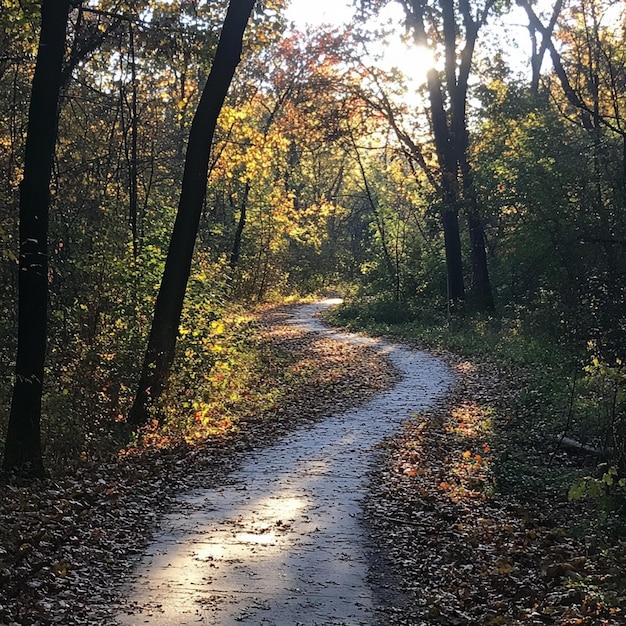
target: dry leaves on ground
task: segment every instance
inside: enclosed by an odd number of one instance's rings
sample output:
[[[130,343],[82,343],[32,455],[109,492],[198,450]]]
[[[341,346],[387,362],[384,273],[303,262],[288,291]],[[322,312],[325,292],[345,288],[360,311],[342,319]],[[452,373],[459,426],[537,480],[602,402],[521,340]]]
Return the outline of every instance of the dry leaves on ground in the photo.
[[[279,350],[288,354],[290,366],[285,377],[276,379],[275,384],[285,387],[276,402],[257,411],[251,406],[234,429],[193,445],[180,441],[154,449],[140,449],[106,461],[83,461],[65,475],[32,482],[9,480],[0,485],[0,623],[22,625],[59,624],[68,625],[111,623],[119,586],[155,527],[160,512],[171,506],[173,494],[198,485],[207,486],[222,480],[237,464],[239,458],[252,448],[271,443],[282,434],[354,405],[392,383],[396,372],[369,350],[341,345],[284,324],[289,309],[270,309],[262,312],[259,320],[266,338]]]
[[[499,496],[494,491],[494,467],[507,445],[506,435],[508,416],[504,409],[521,385],[511,372],[495,370],[494,364],[462,361],[448,357],[459,378],[453,394],[427,415],[415,416],[399,436],[385,442],[383,470],[374,475],[367,512],[378,555],[389,569],[386,578],[399,588],[387,594],[386,624],[443,625],[614,625],[626,623],[626,595],[624,571],[626,564],[626,547],[617,540],[607,545],[584,504],[568,504],[566,494],[543,493],[527,499]],[[590,521],[583,535],[578,532],[588,517]]]

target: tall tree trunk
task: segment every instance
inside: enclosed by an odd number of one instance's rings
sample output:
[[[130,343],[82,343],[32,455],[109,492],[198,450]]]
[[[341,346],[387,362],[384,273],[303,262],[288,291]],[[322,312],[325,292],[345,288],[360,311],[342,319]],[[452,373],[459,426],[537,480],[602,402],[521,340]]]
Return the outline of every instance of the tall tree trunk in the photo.
[[[394,280],[394,284],[397,284],[397,277],[396,270],[387,240],[387,232],[384,219],[380,214],[377,203],[368,180],[364,165],[354,136],[351,134],[352,143],[356,156],[364,186],[365,194],[373,214],[381,244],[385,265],[389,278]]]
[[[453,140],[444,103],[442,82],[437,70],[432,68],[427,71],[427,85],[429,96],[431,119],[440,174],[442,201],[441,217],[444,236],[447,280],[447,300],[449,312],[461,310],[465,298],[465,294],[459,225],[458,220],[459,207],[458,168]],[[413,31],[416,44],[425,47],[429,46],[424,17],[425,5],[417,1],[404,4],[408,19]],[[446,38],[446,77],[449,91],[456,89],[455,69],[456,65],[454,42],[456,34],[454,29]],[[452,0],[439,0],[447,24],[451,14],[454,19]]]
[[[471,285],[472,304],[477,310],[485,312],[493,311],[495,307],[488,268],[484,231],[474,180],[473,171],[467,156],[469,148],[469,144],[465,114],[457,125],[457,129],[455,133],[457,156],[461,176],[464,206],[470,241],[470,255],[472,276]]]
[[[131,119],[131,139],[129,173],[129,220],[131,228],[133,255],[135,259],[138,257],[140,244],[138,228],[138,123],[137,71],[136,60],[134,30],[134,24],[129,21],[129,44],[131,59],[131,78],[132,90],[130,107]]]
[[[478,212],[470,207],[466,208],[466,215],[470,241],[470,253],[472,268],[472,274],[471,291],[473,299],[473,306],[478,310],[484,312],[490,312],[494,310],[495,306],[488,269],[484,230],[482,221]]]
[[[465,298],[459,223],[458,224],[459,202],[457,164],[453,141],[450,135],[446,113],[444,107],[441,82],[437,71],[431,68],[427,75],[431,117],[440,172],[442,196],[442,224],[444,236],[447,277],[447,295],[449,311],[458,310]]]
[[[487,264],[483,229],[471,167],[468,158],[469,142],[466,115],[468,81],[474,48],[481,22],[473,19],[469,0],[460,0],[459,7],[465,28],[465,45],[460,55],[460,62],[457,67],[457,27],[453,0],[439,0],[443,25],[443,38],[445,57],[445,83],[450,109],[449,120],[444,107],[441,80],[436,70],[430,70],[427,76],[434,136],[442,177],[444,236],[446,240],[446,255],[448,270],[448,294],[449,306],[464,298],[460,258],[460,241],[457,245],[458,211],[464,203],[470,238],[470,254],[472,273],[472,291],[476,306],[482,310],[492,310],[494,305]],[[424,24],[424,6],[413,2],[413,21],[417,42],[426,46],[427,40]],[[494,1],[492,1],[485,4],[483,21]],[[462,192],[459,188],[459,174],[462,182]]]
[[[494,302],[488,268],[483,224],[480,214],[480,208],[474,181],[473,170],[469,161],[469,134],[467,128],[467,99],[468,85],[474,51],[481,23],[473,18],[470,2],[466,0],[460,0],[459,7],[465,28],[465,44],[460,54],[460,61],[458,69],[458,78],[454,89],[449,91],[452,102],[452,132],[454,139],[457,160],[462,182],[462,192],[470,242],[471,277],[471,293],[474,307],[481,311],[494,311]],[[447,30],[454,30],[454,16],[452,15]],[[484,11],[488,12],[493,2],[486,2]]]
[[[62,66],[65,53],[67,20],[70,4],[68,0],[43,0],[41,9],[42,23],[35,70],[33,78],[25,152],[24,177],[20,185],[20,237],[18,317],[18,342],[14,385],[3,462],[4,469],[24,474],[42,475],[44,471],[41,448],[40,421],[47,333],[48,267],[48,237],[50,182],[58,125],[58,106],[62,77]]]
[[[241,254],[241,248],[243,237],[243,233],[245,228],[247,217],[247,206],[251,187],[250,182],[246,182],[243,197],[240,208],[240,214],[237,227],[235,232],[232,249],[229,262],[229,267],[234,271],[238,266]]]
[[[174,359],[179,324],[204,200],[206,193],[210,153],[217,120],[241,56],[243,35],[256,0],[231,0],[223,26],[212,67],[191,125],[185,163],[180,200],[160,288],[156,302],[154,316],[137,393],[129,415],[129,423],[138,426],[148,422],[151,407],[161,395]]]

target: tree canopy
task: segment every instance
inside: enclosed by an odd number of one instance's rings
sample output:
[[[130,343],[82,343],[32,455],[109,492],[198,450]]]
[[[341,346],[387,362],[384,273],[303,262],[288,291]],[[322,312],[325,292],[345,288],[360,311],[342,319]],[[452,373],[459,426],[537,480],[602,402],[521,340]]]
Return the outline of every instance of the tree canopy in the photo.
[[[516,20],[525,15],[528,36],[513,55],[509,46],[509,3],[438,0],[399,3],[395,27],[385,21],[387,2],[362,2],[349,29],[330,26],[301,33],[285,24],[283,1],[256,2],[243,41],[241,59],[210,137],[207,168],[194,174],[200,184],[197,233],[192,228],[189,281],[178,285],[185,299],[173,332],[180,341],[171,355],[176,372],[220,366],[219,354],[207,349],[225,316],[240,304],[333,288],[388,301],[400,317],[422,314],[460,317],[477,313],[516,318],[521,325],[593,354],[613,367],[624,351],[626,160],[624,31],[619,26],[624,7],[602,0],[558,1],[543,14],[532,4],[520,1]],[[69,4],[62,45],[58,103],[46,101],[59,118],[49,178],[49,229],[46,244],[47,351],[42,391],[44,455],[75,456],[104,432],[114,432],[129,416],[168,251],[176,259],[170,240],[189,162],[190,134],[206,78],[218,62],[216,53],[229,2],[178,1],[102,2]],[[18,332],[18,293],[27,294],[19,267],[21,245],[33,238],[19,234],[20,193],[32,190],[28,182],[29,137],[35,136],[26,105],[36,103],[37,44],[45,35],[45,4],[8,1],[0,17],[0,214],[2,291],[3,429],[7,425]],[[407,40],[407,54],[429,65],[418,78],[378,63],[384,40]],[[168,411],[157,402],[149,415],[159,421]]]

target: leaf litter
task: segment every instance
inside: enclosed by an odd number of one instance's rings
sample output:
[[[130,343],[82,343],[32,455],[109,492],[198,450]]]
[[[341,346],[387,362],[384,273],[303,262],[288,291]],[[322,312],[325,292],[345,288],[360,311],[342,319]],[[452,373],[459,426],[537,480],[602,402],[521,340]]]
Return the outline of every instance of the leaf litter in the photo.
[[[457,383],[451,394],[425,415],[415,415],[399,435],[381,444],[381,467],[372,477],[371,493],[366,504],[366,516],[377,551],[376,559],[387,577],[373,575],[374,580],[392,581],[384,598],[385,623],[395,625],[536,625],[540,624],[606,626],[626,624],[626,544],[616,536],[610,539],[596,511],[585,502],[568,503],[566,488],[562,492],[530,490],[526,495],[504,495],[497,490],[497,465],[507,453],[510,416],[508,412],[516,393],[524,386],[519,374],[486,362],[464,360],[450,355],[443,355],[457,372]],[[540,449],[527,451],[528,464],[545,462],[549,452]]]
[[[33,482],[5,477],[0,485],[0,624],[37,626],[46,624],[87,625],[113,623],[118,593],[157,526],[160,514],[175,506],[174,495],[193,487],[218,485],[251,449],[272,443],[281,435],[356,405],[391,385],[396,376],[394,369],[371,350],[337,343],[286,324],[290,308],[265,308],[257,314],[261,336],[281,358],[275,371],[259,372],[260,377],[272,376],[271,384],[279,391],[270,402],[255,406],[241,406],[236,427],[226,428],[210,437],[190,443],[186,438],[161,437],[158,445],[149,445],[158,439],[154,429],[147,428],[146,445],[129,448],[113,458],[85,458],[63,473]]]
[[[527,498],[497,494],[494,469],[507,447],[507,405],[523,384],[513,372],[494,368],[492,363],[472,362],[447,355],[459,378],[454,391],[427,414],[415,416],[398,435],[380,446],[381,467],[372,475],[370,496],[366,503],[366,518],[376,551],[372,581],[382,587],[381,622],[392,625],[480,625],[553,624],[616,625],[626,623],[625,548],[621,541],[606,542],[601,526],[590,521],[583,532],[575,532],[581,519],[594,519],[584,502],[568,503],[564,494],[534,492]],[[32,482],[5,480],[0,487],[0,622],[11,625],[67,624],[71,625],[112,623],[118,590],[158,524],[159,515],[174,506],[172,495],[197,485],[217,485],[250,449],[268,444],[291,430],[353,406],[392,384],[397,373],[372,351],[325,340],[285,324],[289,308],[269,308],[260,312],[258,323],[275,350],[289,355],[287,375],[274,381],[286,388],[279,400],[257,411],[250,409],[233,428],[199,442],[170,441],[167,446],[139,448],[113,459],[86,459],[62,475]]]

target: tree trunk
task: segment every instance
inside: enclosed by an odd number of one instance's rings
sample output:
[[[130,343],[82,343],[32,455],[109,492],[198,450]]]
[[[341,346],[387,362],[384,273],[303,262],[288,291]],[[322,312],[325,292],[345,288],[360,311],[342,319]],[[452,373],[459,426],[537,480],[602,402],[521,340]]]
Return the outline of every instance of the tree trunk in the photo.
[[[129,220],[131,229],[133,252],[133,256],[136,260],[139,253],[139,248],[140,242],[138,228],[138,133],[139,129],[138,116],[138,94],[136,57],[135,50],[134,27],[133,23],[129,21],[129,43],[131,59],[131,76],[132,90],[130,106],[131,122],[130,128],[131,132],[131,138],[129,172]]]
[[[448,91],[451,102],[452,114],[451,124],[455,155],[461,178],[463,203],[467,221],[470,243],[471,279],[471,294],[474,307],[480,311],[493,311],[494,303],[488,268],[483,225],[480,215],[480,208],[474,181],[473,171],[469,161],[469,134],[467,128],[467,96],[469,76],[471,71],[472,60],[480,25],[472,17],[470,2],[460,2],[459,8],[465,25],[465,44],[460,54],[460,63],[458,69],[458,79],[454,73],[456,83],[452,86],[448,83]],[[450,33],[446,38],[446,46],[455,46],[455,25],[453,8],[444,23],[444,29]],[[450,57],[456,69],[456,52]]]
[[[20,236],[18,319],[18,342],[14,385],[3,462],[4,470],[41,476],[44,472],[41,448],[40,421],[47,333],[48,263],[48,236],[50,180],[58,127],[58,106],[62,77],[62,65],[65,53],[67,20],[70,4],[68,0],[43,0],[41,9],[42,23],[36,65],[33,79],[25,150],[24,177],[20,185]]]
[[[477,211],[473,210],[468,206],[466,213],[470,242],[470,252],[472,268],[472,277],[471,290],[474,307],[479,311],[486,312],[490,312],[494,311],[495,307],[488,269],[484,232],[482,221]]]
[[[451,134],[443,97],[443,85],[437,69],[432,68],[427,71],[427,84],[430,106],[430,113],[441,181],[442,207],[441,212],[445,246],[447,281],[447,295],[448,313],[462,310],[465,294],[459,225],[458,221],[459,205],[458,178],[458,167],[453,139]],[[424,20],[425,5],[419,2],[414,2],[405,6],[410,25],[413,29],[416,45],[428,47],[429,43]],[[446,30],[446,77],[449,91],[456,88],[454,51],[455,31],[450,35]],[[449,0],[440,0],[441,9],[447,25],[451,10],[453,15],[453,3]]]
[[[162,279],[155,307],[155,312],[137,393],[129,415],[128,423],[138,426],[147,423],[150,416],[150,409],[161,395],[174,359],[178,331],[185,293],[190,272],[194,248],[206,191],[210,152],[218,117],[241,55],[243,34],[256,0],[232,0],[229,6],[211,70],[191,125],[185,163],[180,200]]]
[[[483,222],[480,216],[479,204],[474,183],[473,171],[467,157],[469,146],[466,127],[465,116],[456,133],[457,141],[457,160],[460,166],[465,212],[468,228],[470,243],[470,254],[472,275],[471,286],[472,304],[478,311],[487,312],[493,311],[495,307],[488,268]]]
[[[359,149],[356,143],[354,136],[351,135],[352,144],[354,149],[364,185],[365,194],[374,217],[378,234],[380,238],[385,265],[389,278],[394,280],[397,284],[397,277],[392,256],[387,241],[387,233],[383,216],[381,216],[375,198],[368,180],[364,165],[360,155]]]
[[[251,187],[248,181],[245,186],[242,202],[240,208],[240,214],[233,242],[229,263],[229,267],[234,271],[238,266],[241,254],[241,248],[243,236],[247,218],[247,206]]]
[[[453,141],[450,135],[446,113],[444,107],[441,82],[437,70],[431,69],[427,75],[431,117],[436,148],[440,171],[443,207],[441,212],[445,246],[447,278],[447,295],[449,311],[458,310],[465,298],[459,223],[458,224],[459,201],[457,171],[457,164]]]

